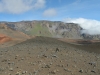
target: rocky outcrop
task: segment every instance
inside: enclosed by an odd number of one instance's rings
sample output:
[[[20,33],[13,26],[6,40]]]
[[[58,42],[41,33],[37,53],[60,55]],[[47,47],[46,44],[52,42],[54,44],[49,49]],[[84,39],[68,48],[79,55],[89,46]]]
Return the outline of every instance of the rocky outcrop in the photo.
[[[0,23],[0,29],[6,29],[4,30],[11,29],[4,23]]]

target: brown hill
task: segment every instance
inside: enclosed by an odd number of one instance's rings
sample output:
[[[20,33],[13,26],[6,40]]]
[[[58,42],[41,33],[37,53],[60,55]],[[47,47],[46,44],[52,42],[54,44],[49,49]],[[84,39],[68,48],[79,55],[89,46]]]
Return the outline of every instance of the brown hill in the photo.
[[[29,37],[29,36],[19,31],[13,29],[9,27],[4,23],[1,23],[0,26],[0,34],[4,34],[13,38],[19,38],[28,39]]]
[[[4,47],[5,45],[4,43],[6,42],[9,44],[6,44],[6,46],[11,45],[17,44],[18,43],[22,41],[26,41],[25,40],[30,38],[30,36],[29,36],[24,33],[13,29],[9,27],[4,23],[1,23],[0,26],[0,44],[1,42]],[[10,43],[8,43],[9,41]],[[1,48],[1,44],[0,46]]]

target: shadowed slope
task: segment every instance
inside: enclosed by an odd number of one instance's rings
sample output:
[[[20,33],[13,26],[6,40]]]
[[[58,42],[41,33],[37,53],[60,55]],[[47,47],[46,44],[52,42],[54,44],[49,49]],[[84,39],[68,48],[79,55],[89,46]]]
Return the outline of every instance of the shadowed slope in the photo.
[[[40,45],[41,46],[46,46],[44,45],[48,46],[52,46],[53,48],[53,46],[57,47],[61,47],[66,48],[68,47],[76,49],[84,50],[88,52],[93,52],[99,54],[100,52],[100,43],[98,42],[94,43],[92,42],[83,44],[81,43],[82,44],[77,43],[77,41],[76,40],[70,41],[72,42],[69,41],[65,42],[67,41],[62,41],[56,38],[44,37],[39,36],[35,37],[31,39],[29,39],[16,45],[15,46],[15,47],[18,46],[30,48],[33,46],[35,46],[35,47]],[[81,39],[80,41],[82,41]],[[75,42],[75,41],[76,41],[76,42]]]
[[[100,54],[100,41],[98,40],[88,40],[76,39],[78,40],[74,39],[58,39],[64,42],[69,43],[72,47],[83,50],[90,52],[92,52]]]

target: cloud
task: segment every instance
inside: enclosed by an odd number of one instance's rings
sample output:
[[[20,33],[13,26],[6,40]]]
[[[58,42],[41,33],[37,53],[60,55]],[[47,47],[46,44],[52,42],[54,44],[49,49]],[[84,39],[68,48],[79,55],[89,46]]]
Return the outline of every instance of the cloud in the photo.
[[[5,12],[9,13],[18,14],[29,11],[30,10],[38,9],[44,7],[45,5],[45,0],[0,0],[0,12]]]
[[[63,20],[65,21],[63,22],[70,23],[76,23],[80,25],[84,30],[82,30],[82,33],[84,33],[92,35],[96,35],[100,34],[100,21],[88,19],[80,18],[74,19],[76,18],[72,19],[74,18],[68,18]]]
[[[36,8],[43,8],[45,5],[45,0],[35,0],[37,1],[34,6]]]
[[[56,9],[50,8],[52,9],[48,9],[44,11],[43,16],[48,17],[52,17],[57,15],[57,13]]]

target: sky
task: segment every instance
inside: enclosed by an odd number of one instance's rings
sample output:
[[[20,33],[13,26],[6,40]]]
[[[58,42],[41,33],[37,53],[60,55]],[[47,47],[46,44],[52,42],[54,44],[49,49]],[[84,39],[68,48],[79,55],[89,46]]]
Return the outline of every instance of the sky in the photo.
[[[76,23],[81,24],[79,25],[85,29],[85,31],[83,31],[83,33],[88,32],[90,34],[100,34],[100,29],[99,31],[100,27],[100,0],[0,0],[0,21],[9,21],[14,22],[18,21],[35,20],[44,20],[59,21]]]
[[[100,10],[100,0],[0,0],[0,21],[14,21],[29,20],[48,20],[61,21],[66,18],[83,18],[90,19],[99,20],[100,22],[100,14],[99,16]]]

